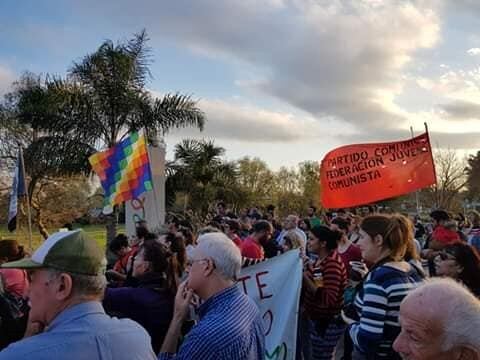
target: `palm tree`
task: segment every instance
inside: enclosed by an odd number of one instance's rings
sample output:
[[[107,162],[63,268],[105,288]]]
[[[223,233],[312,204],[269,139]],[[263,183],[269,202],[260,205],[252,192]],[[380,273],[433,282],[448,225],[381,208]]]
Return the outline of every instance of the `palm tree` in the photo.
[[[14,121],[33,130],[33,137],[25,153],[26,166],[35,165],[40,170],[45,170],[48,164],[49,171],[39,172],[58,175],[90,171],[88,156],[100,149],[110,147],[133,131],[145,130],[150,141],[156,140],[159,135],[165,135],[170,129],[189,126],[196,126],[202,131],[206,117],[190,96],[179,94],[167,94],[161,98],[154,97],[146,88],[147,81],[151,78],[149,67],[151,60],[147,34],[144,30],[125,43],[114,44],[111,40],[105,41],[94,53],[86,55],[80,62],[73,64],[66,78],[47,76],[44,82],[39,81],[25,81],[10,97],[9,113]],[[107,238],[112,239],[115,233],[116,217],[107,228]]]
[[[174,199],[171,197],[178,192],[183,192],[189,200],[190,207],[204,215],[209,210],[209,206],[215,199],[234,200],[239,194],[236,180],[237,174],[237,165],[233,162],[226,162],[221,158],[225,153],[225,149],[215,145],[213,141],[189,139],[185,139],[174,147],[174,161],[167,164],[167,193],[170,197],[168,202],[172,203]]]

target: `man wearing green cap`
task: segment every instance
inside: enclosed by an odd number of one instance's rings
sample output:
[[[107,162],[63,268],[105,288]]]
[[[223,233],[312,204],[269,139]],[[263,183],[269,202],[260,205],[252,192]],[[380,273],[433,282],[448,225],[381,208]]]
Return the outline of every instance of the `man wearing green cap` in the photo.
[[[0,359],[71,360],[87,359],[91,360],[110,359],[120,360],[145,359],[155,359],[148,334],[141,326],[130,320],[112,318],[105,314],[101,302],[107,282],[104,275],[106,260],[94,240],[88,238],[82,230],[53,233],[33,254],[32,257],[4,264],[2,268],[19,268],[29,270],[31,278],[29,297],[31,307],[26,338],[13,344],[0,352]]]

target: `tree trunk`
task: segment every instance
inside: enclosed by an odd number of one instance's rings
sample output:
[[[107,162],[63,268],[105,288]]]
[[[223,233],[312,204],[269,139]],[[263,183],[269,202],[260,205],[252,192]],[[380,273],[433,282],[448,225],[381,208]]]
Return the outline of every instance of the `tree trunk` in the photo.
[[[34,223],[36,223],[40,233],[44,239],[44,240],[48,238],[49,234],[46,227],[43,222],[41,218],[41,208],[39,205],[32,201],[31,204],[31,208],[35,210]]]
[[[117,235],[118,213],[118,206],[115,206],[112,214],[108,215],[106,219],[106,252],[105,252],[107,260],[108,265],[113,265],[116,260],[116,256],[109,249],[110,244]]]

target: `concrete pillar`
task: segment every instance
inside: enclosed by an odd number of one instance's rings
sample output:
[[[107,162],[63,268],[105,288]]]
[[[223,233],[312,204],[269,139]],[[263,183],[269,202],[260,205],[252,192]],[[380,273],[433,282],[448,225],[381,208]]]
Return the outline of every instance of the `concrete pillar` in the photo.
[[[153,190],[143,193],[139,198],[130,200],[125,203],[126,209],[126,220],[125,218],[127,236],[135,235],[135,222],[139,220],[145,220],[150,231],[154,231],[158,229],[164,224],[165,218],[165,158],[166,148],[163,141],[159,141],[155,144],[148,146],[148,150],[153,182]]]

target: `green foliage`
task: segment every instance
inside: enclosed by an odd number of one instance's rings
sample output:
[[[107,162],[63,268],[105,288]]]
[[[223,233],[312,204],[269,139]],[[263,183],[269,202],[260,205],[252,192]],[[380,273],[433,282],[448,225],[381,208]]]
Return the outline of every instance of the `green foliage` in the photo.
[[[46,76],[45,79],[27,72],[15,83],[14,91],[6,95],[0,106],[0,133],[2,137],[0,148],[0,158],[5,167],[12,167],[20,146],[25,148],[25,168],[30,180],[28,188],[30,201],[37,186],[48,178],[90,173],[88,157],[96,151],[106,147],[110,147],[133,131],[144,129],[149,139],[155,141],[170,129],[188,126],[195,126],[202,129],[205,121],[204,113],[196,107],[196,102],[188,96],[179,94],[168,94],[161,98],[153,97],[145,88],[149,78],[150,50],[147,45],[148,39],[146,32],[142,31],[126,42],[115,44],[110,40],[104,41],[96,51],[85,56],[81,61],[74,63],[65,78]],[[40,206],[36,211],[42,211]]]
[[[239,190],[236,183],[237,169],[236,164],[224,161],[221,157],[225,154],[225,149],[217,146],[211,141],[186,139],[175,146],[174,153],[174,160],[167,164],[167,172],[166,191],[168,204],[172,205],[176,200],[183,201],[183,207],[205,214],[208,210],[210,205],[217,199],[224,199],[229,202],[234,203],[239,200]],[[180,192],[184,196],[175,197]]]
[[[472,201],[480,201],[480,151],[478,151],[476,155],[470,155],[467,161],[467,166],[466,170],[467,176],[467,180],[468,198]]]
[[[271,204],[276,205],[278,215],[283,216],[290,212],[304,213],[307,206],[311,204],[318,205],[319,197],[319,165],[315,162],[304,162],[299,164],[297,168],[290,168],[282,167],[276,172],[269,169],[266,163],[258,158],[245,157],[233,163],[223,161],[224,148],[215,146],[213,142],[186,139],[175,146],[175,160],[167,165],[167,197],[169,201],[170,209],[176,211],[190,209],[205,216],[217,200],[222,200],[238,211],[242,208],[253,206],[264,208]]]
[[[249,206],[253,205],[264,206],[273,203],[274,199],[275,186],[275,179],[274,174],[268,167],[266,163],[258,158],[253,158],[245,157],[245,158],[238,160],[238,176],[237,180],[241,191],[245,194],[244,199],[244,206]]]

